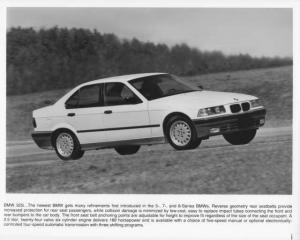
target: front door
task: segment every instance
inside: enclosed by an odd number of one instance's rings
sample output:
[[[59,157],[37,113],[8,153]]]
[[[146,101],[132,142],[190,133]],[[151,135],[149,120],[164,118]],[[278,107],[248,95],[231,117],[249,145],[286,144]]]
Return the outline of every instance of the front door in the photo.
[[[107,141],[112,142],[150,138],[151,136],[151,127],[149,122],[149,118],[147,106],[147,102],[143,102],[140,98],[135,95],[131,89],[123,83],[119,82],[104,83],[104,110],[103,121],[106,131]]]

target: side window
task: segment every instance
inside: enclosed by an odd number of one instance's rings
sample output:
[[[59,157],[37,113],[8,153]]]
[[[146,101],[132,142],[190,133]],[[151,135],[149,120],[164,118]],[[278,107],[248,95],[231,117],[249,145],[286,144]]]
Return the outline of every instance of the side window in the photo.
[[[65,105],[66,109],[70,109],[75,108],[78,106],[79,98],[79,90],[77,91],[66,101]]]
[[[74,108],[83,108],[101,106],[103,105],[103,101],[101,101],[101,87],[98,83],[98,85],[93,85],[85,86],[80,89],[76,92],[68,99],[66,103],[66,107],[67,109]]]
[[[124,84],[119,82],[115,82],[113,83],[105,83],[104,92],[104,104],[107,106],[121,105],[132,104],[137,104],[143,102]]]
[[[139,79],[136,79],[129,82],[133,85],[134,89],[135,88],[145,97],[149,100],[151,100],[159,98],[163,96],[163,92],[160,85],[161,79],[160,81],[160,76],[152,76],[143,78]]]

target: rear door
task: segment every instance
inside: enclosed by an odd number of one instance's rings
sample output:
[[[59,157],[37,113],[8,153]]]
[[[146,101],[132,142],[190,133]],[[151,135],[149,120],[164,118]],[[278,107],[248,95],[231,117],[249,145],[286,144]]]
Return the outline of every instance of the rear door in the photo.
[[[105,108],[104,110],[103,121],[106,131],[107,141],[111,142],[114,141],[119,141],[140,139],[151,138],[151,127],[149,121],[149,116],[147,106],[147,102],[143,102],[139,97],[135,95],[133,91],[127,86],[123,83],[119,82],[110,82],[104,84],[104,104]]]
[[[103,94],[102,96],[103,88],[103,84],[95,84],[93,85],[84,86],[77,91],[67,100],[65,105],[67,114],[66,118],[66,122],[73,126],[76,130],[78,134],[79,140],[81,144],[104,142],[106,141],[106,135],[105,131],[98,131],[104,127],[103,120]]]

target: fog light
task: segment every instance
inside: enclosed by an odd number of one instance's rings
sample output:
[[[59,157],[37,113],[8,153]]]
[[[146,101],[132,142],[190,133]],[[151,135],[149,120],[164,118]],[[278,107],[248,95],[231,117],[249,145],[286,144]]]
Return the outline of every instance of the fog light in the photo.
[[[211,128],[210,131],[210,133],[216,133],[220,132],[220,128]]]
[[[259,123],[262,125],[265,123],[265,119],[260,119]]]

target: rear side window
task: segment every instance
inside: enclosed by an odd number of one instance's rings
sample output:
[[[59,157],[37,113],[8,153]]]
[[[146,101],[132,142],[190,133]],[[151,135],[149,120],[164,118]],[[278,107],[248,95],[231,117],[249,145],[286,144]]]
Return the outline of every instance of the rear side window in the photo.
[[[82,87],[69,98],[66,103],[66,107],[67,109],[74,108],[85,108],[92,107],[103,106],[103,100],[101,92],[101,86],[102,85],[99,84],[95,85],[91,85]]]

